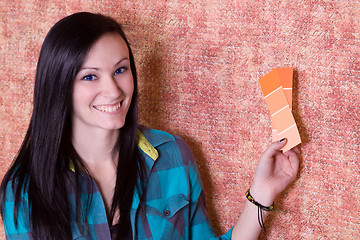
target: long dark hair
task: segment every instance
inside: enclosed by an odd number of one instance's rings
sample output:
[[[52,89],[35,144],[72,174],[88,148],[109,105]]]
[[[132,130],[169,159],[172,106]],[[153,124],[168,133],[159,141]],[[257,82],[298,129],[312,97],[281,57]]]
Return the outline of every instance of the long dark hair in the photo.
[[[114,32],[119,34],[125,41],[129,49],[130,65],[134,81],[134,91],[131,104],[126,119],[125,125],[121,128],[116,147],[119,153],[119,158],[116,185],[109,221],[111,225],[116,209],[120,210],[120,217],[116,221],[117,238],[122,238],[131,234],[130,211],[132,200],[138,176],[142,179],[142,162],[136,145],[137,123],[137,79],[134,58],[130,46],[120,25],[112,18],[98,14],[82,12],[66,17],[55,24],[46,36],[41,50],[37,68],[34,92],[34,107],[28,130],[18,154],[2,181],[0,191],[0,204],[4,204],[6,188],[10,182],[15,196],[15,210],[14,215],[17,219],[17,209],[20,203],[20,196],[25,192],[27,193],[30,212],[30,221],[33,237],[37,239],[71,239],[71,233],[67,195],[67,190],[63,183],[66,177],[65,171],[71,159],[74,164],[77,177],[79,177],[79,169],[84,170],[84,166],[71,143],[71,126],[72,92],[75,77],[83,63],[92,45],[105,33]],[[79,181],[76,181],[77,211],[76,218],[80,227],[84,225],[81,221],[79,209],[87,209],[80,206],[79,194],[80,190]],[[86,226],[80,230],[85,237],[86,234]]]

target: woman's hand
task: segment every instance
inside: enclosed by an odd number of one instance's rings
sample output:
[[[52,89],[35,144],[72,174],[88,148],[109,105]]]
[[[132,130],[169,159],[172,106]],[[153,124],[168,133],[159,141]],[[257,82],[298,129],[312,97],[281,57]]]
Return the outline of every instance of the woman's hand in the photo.
[[[277,194],[284,190],[288,184],[296,178],[298,170],[299,164],[299,158],[300,150],[296,147],[290,150],[283,153],[280,149],[287,143],[285,138],[282,142],[278,141],[273,143],[265,150],[261,156],[255,172],[253,183],[251,187],[250,191],[255,200],[261,204],[265,206],[270,206],[273,202]]]
[[[262,154],[255,172],[253,184],[250,189],[250,193],[257,202],[264,206],[271,206],[277,194],[284,190],[287,185],[296,178],[299,164],[299,157],[300,151],[296,147],[284,153],[279,150],[286,144],[286,139],[285,141],[272,143]],[[262,227],[259,224],[259,216],[258,207],[247,200],[238,221],[233,228],[231,239],[236,240],[244,239],[249,240],[257,240]],[[263,222],[269,213],[270,212],[263,211]]]

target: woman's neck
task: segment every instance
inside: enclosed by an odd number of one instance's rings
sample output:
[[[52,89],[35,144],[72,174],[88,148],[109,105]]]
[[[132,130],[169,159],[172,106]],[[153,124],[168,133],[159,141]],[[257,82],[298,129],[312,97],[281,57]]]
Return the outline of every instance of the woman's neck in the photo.
[[[93,179],[96,183],[104,201],[107,214],[110,214],[111,205],[112,205],[114,191],[116,183],[116,175],[117,169],[118,153],[114,151],[114,147],[117,141],[120,130],[108,131],[101,129],[91,129],[87,128],[86,131],[82,131],[78,128],[77,131],[73,131],[72,139],[72,143],[76,151],[81,158],[83,163]]]
[[[74,129],[72,135],[72,143],[76,151],[81,158],[86,167],[92,168],[97,166],[101,166],[111,161],[117,166],[117,152],[113,149],[116,143],[119,135],[119,130],[114,130],[110,131],[101,129],[88,129],[84,130],[78,129]]]

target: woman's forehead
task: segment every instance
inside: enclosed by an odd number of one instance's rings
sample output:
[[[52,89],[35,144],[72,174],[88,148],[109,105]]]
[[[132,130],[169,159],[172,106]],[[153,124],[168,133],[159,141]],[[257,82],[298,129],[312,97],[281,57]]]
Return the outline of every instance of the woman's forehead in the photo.
[[[123,59],[129,59],[129,52],[128,47],[124,39],[117,33],[107,33],[99,38],[92,46],[89,51],[87,55],[83,64],[83,67],[90,67],[93,65],[114,64],[114,65],[118,62]]]

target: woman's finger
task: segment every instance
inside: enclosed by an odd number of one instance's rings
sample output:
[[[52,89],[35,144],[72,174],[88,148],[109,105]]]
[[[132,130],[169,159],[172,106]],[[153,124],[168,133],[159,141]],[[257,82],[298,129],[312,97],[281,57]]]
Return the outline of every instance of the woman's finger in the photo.
[[[294,148],[290,150],[285,152],[284,155],[287,156],[290,162],[290,165],[293,171],[293,175],[296,176],[297,170],[298,172],[299,164],[299,157],[298,159],[299,149],[298,151]]]
[[[298,159],[299,153],[300,155],[300,151],[299,149],[295,147],[296,148],[292,148],[292,149],[285,152],[283,154],[289,158],[290,158],[290,160],[294,159]]]
[[[293,151],[298,155],[300,155],[300,149],[296,146],[291,149],[289,149]]]
[[[282,140],[271,143],[267,149],[263,152],[262,157],[268,159],[270,159],[278,153],[282,147],[286,145],[287,140],[286,138],[282,139]]]

